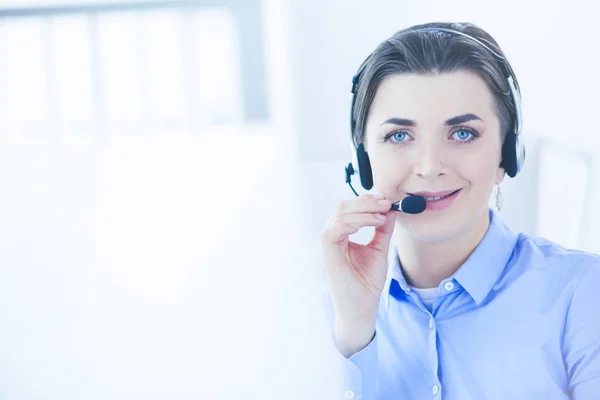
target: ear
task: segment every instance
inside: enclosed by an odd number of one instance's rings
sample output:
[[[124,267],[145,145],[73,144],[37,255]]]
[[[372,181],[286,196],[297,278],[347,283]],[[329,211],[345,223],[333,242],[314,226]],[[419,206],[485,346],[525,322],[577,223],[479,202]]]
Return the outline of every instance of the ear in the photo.
[[[503,182],[505,175],[505,169],[502,167],[498,167],[496,174],[495,184],[498,185]]]

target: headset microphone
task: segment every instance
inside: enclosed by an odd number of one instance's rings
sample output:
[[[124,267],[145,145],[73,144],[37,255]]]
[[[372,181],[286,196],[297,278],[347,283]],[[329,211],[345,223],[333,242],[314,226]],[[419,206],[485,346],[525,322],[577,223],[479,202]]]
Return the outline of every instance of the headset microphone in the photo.
[[[425,211],[426,207],[426,201],[424,197],[417,195],[411,195],[398,202],[392,204],[390,211],[396,211],[409,214],[417,214]],[[355,171],[351,162],[345,168],[346,178],[346,182],[350,187],[356,196],[359,196],[353,187],[351,181],[351,176],[355,174]]]
[[[426,201],[424,197],[417,195],[413,195],[405,198],[402,201],[392,204],[391,210],[393,210],[409,214],[417,214],[423,212],[426,208]]]

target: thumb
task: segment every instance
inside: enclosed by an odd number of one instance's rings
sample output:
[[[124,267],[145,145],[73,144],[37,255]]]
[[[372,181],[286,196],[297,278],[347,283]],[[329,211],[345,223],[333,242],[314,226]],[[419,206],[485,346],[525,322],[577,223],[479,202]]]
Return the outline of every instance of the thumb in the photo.
[[[381,226],[375,228],[375,232],[373,237],[371,241],[366,246],[382,253],[387,254],[392,234],[394,229],[396,216],[396,211],[390,211],[385,214],[385,224]]]

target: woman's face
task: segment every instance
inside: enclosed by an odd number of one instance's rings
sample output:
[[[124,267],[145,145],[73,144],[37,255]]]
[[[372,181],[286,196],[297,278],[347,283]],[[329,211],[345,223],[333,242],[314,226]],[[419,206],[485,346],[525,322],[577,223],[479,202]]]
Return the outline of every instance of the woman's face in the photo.
[[[371,162],[375,190],[393,201],[398,201],[411,194],[419,194],[426,197],[427,207],[423,213],[414,215],[397,213],[397,223],[412,235],[422,240],[432,241],[441,240],[454,236],[480,221],[487,210],[489,197],[494,186],[503,180],[505,170],[499,167],[501,160],[501,136],[498,118],[494,110],[494,99],[484,80],[474,73],[460,71],[438,75],[424,75],[408,74],[388,76],[380,85],[370,108],[366,126],[366,147]],[[450,193],[449,197],[439,198]]]

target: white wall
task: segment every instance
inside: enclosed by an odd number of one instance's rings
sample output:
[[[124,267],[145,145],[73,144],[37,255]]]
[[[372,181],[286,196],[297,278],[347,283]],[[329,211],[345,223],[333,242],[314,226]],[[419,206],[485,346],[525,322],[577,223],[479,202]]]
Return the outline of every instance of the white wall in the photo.
[[[140,132],[136,135],[112,131],[105,138],[80,133],[28,135],[11,131],[0,123],[0,359],[0,399],[209,399],[213,400],[248,399],[331,399],[324,391],[328,383],[327,364],[320,360],[325,351],[324,320],[319,318],[320,300],[313,264],[301,209],[289,129],[289,97],[281,9],[277,1],[265,1],[264,7],[271,119],[263,124],[208,127],[202,132]]]

